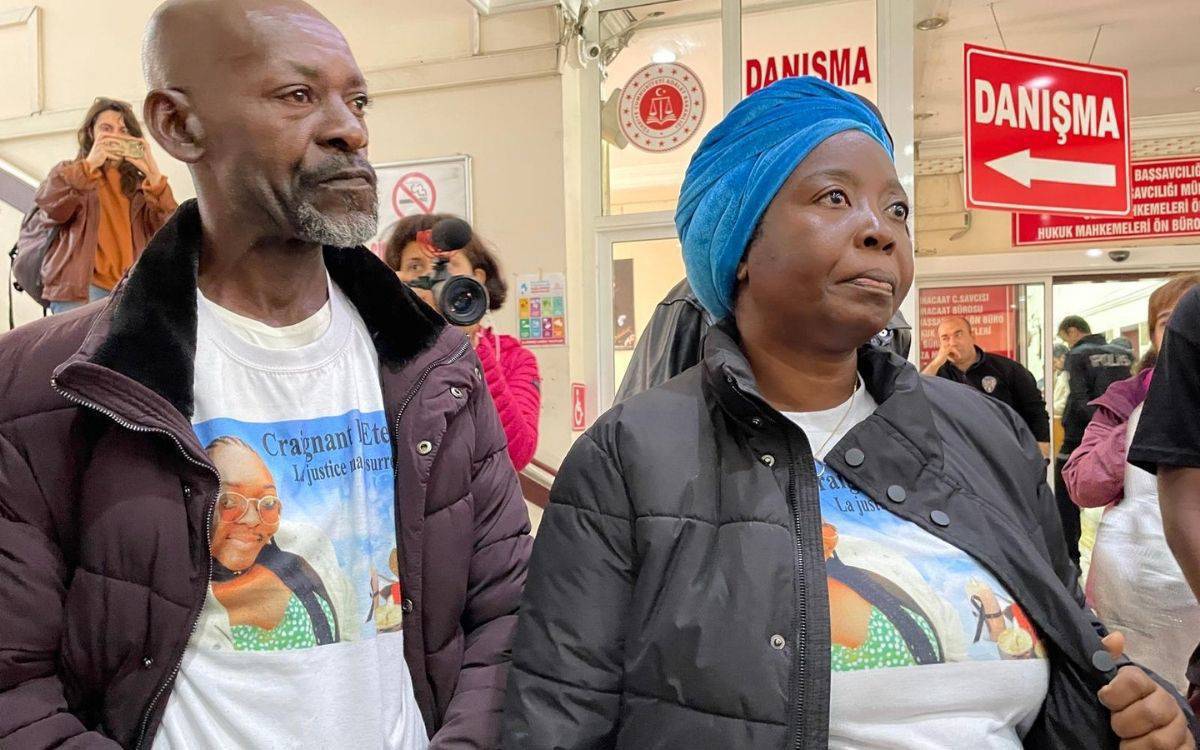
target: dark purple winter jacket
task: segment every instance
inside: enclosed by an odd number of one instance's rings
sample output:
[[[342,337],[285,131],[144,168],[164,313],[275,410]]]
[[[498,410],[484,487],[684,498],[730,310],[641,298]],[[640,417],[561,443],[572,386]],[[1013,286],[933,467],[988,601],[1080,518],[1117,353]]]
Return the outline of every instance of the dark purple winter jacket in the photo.
[[[200,216],[194,200],[187,202],[158,234],[110,301],[37,322],[0,337],[0,749],[150,747],[208,585],[210,560],[206,524],[218,491],[217,474],[191,428]],[[495,748],[514,629],[530,545],[528,518],[495,409],[466,338],[416,299],[380,260],[360,248],[325,251],[328,272],[359,310],[379,351],[383,394],[392,434],[405,618],[405,655],[433,748]]]

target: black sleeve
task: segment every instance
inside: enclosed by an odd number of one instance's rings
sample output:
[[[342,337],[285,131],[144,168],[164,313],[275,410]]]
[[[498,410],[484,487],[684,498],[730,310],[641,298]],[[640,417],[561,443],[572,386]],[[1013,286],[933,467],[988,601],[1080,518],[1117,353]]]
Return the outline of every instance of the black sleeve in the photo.
[[[1080,440],[1091,415],[1091,409],[1088,405],[1091,390],[1087,354],[1077,351],[1073,351],[1067,354],[1065,365],[1069,380],[1069,393],[1062,420],[1066,440]]]
[[[1049,418],[1044,397],[1039,389],[1031,372],[1019,363],[1013,361],[1010,371],[1010,381],[1016,410],[1028,426],[1037,442],[1042,443],[1050,442]]]
[[[937,370],[936,376],[948,380],[973,387],[967,380],[964,374],[953,363],[947,362]]]
[[[1178,305],[1171,319],[1136,433],[1128,454],[1128,462],[1153,473],[1159,465],[1200,468],[1200,288],[1189,293]]]
[[[615,405],[637,394],[660,385],[698,362],[701,355],[701,345],[707,329],[703,311],[686,294],[680,295],[681,286],[676,287],[656,308],[636,345],[630,363],[614,400]]]

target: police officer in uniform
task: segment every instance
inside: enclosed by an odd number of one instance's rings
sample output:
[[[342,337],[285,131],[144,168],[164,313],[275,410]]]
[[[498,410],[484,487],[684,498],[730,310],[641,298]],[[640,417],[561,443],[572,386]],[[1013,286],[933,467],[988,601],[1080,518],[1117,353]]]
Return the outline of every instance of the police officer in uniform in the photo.
[[[1078,564],[1079,558],[1078,543],[1080,535],[1080,528],[1078,508],[1070,498],[1069,491],[1062,479],[1062,468],[1074,450],[1081,444],[1085,430],[1096,408],[1090,405],[1092,401],[1102,396],[1111,384],[1130,377],[1134,359],[1132,350],[1125,346],[1108,342],[1102,334],[1093,334],[1087,321],[1079,316],[1073,315],[1062,319],[1057,334],[1069,347],[1065,362],[1069,385],[1069,393],[1062,419],[1064,440],[1056,458],[1055,481],[1055,493],[1070,553]]]
[[[969,320],[957,316],[944,319],[938,326],[939,353],[924,369],[922,373],[966,384],[1010,406],[1022,417],[1048,458],[1050,441],[1049,417],[1043,395],[1037,386],[1034,376],[1020,363],[998,354],[984,352],[977,344]]]

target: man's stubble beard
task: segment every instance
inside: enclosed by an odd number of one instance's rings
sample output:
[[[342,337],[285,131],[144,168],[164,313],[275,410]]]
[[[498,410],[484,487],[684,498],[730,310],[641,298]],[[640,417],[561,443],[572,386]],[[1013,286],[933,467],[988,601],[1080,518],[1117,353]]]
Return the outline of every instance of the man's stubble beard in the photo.
[[[295,204],[284,208],[299,240],[334,247],[353,247],[364,244],[376,235],[378,224],[378,210],[376,193],[373,189],[369,207],[359,207],[351,195],[345,196],[346,212],[338,217],[322,213],[307,195],[300,194]]]

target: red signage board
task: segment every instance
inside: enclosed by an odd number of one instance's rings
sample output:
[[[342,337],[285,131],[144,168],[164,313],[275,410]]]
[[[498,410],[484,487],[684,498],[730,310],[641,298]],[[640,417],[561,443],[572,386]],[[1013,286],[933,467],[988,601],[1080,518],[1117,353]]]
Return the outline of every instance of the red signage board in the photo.
[[[1013,246],[1083,243],[1091,244],[1136,239],[1191,236],[1200,235],[1200,157],[1183,157],[1133,162],[1132,194],[1133,210],[1129,217],[1086,217],[1039,213],[1014,213],[1012,220]]]
[[[937,334],[938,325],[947,317],[958,316],[968,319],[975,334],[977,345],[985,351],[1016,359],[1017,340],[1017,312],[1015,302],[1015,288],[1012,284],[921,289],[918,302],[919,312],[920,361],[922,368],[937,355],[940,345]]]
[[[571,383],[572,397],[572,413],[571,415],[573,431],[581,431],[585,430],[587,425],[586,418],[586,385],[579,383]]]
[[[866,44],[853,47],[845,47],[838,49],[797,52],[790,54],[761,58],[746,58],[745,63],[745,94],[749,95],[783,78],[813,75],[842,88],[872,83],[871,59]]]
[[[964,45],[964,128],[967,205],[974,208],[1090,215],[1125,216],[1131,211],[1128,71]]]

